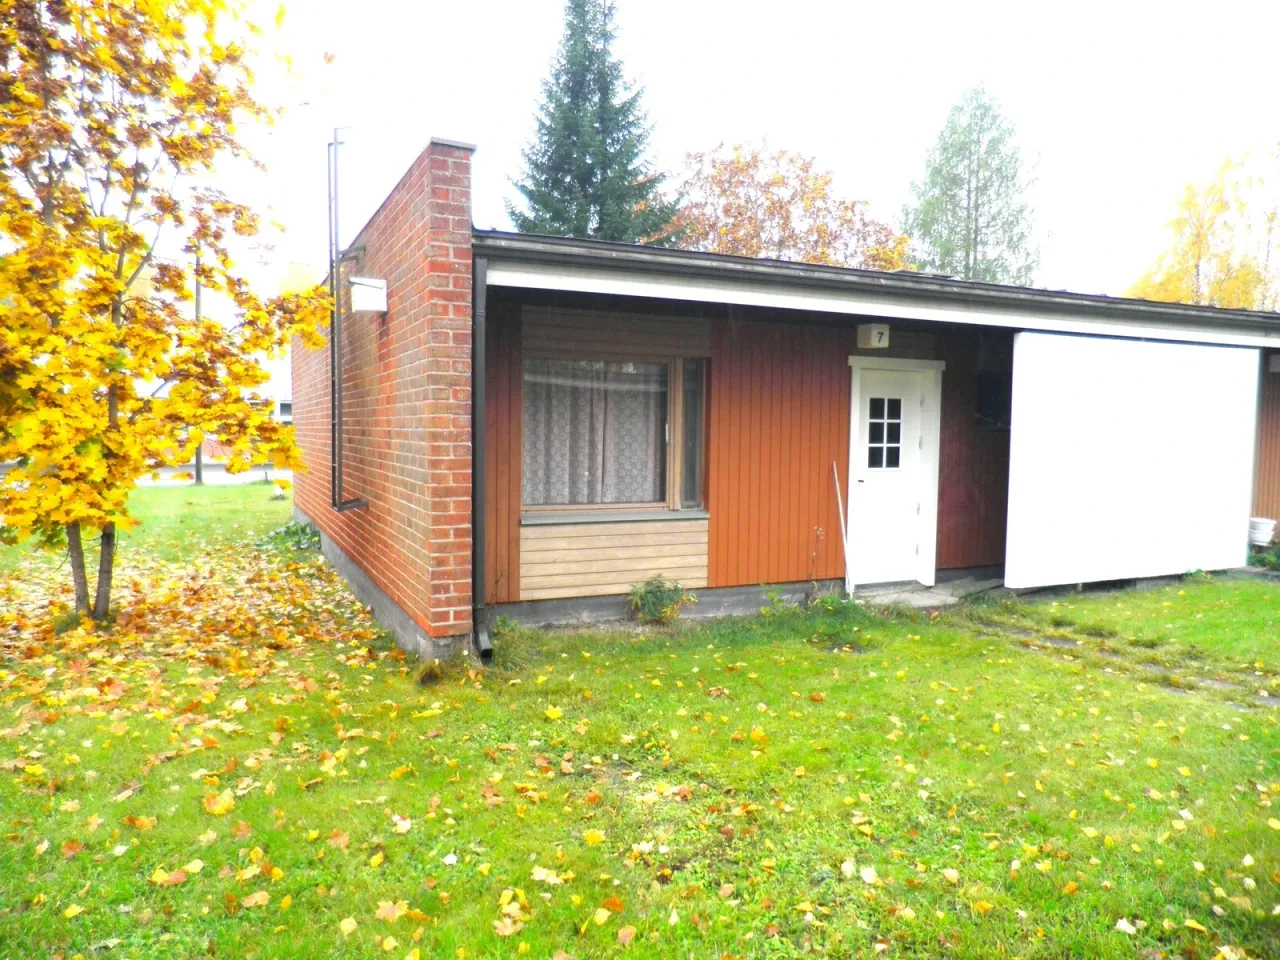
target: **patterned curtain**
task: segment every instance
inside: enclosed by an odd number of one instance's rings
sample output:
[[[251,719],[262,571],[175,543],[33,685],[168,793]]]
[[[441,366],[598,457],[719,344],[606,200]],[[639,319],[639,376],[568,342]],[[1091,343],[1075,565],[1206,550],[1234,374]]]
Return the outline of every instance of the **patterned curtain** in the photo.
[[[525,505],[621,504],[657,502],[665,499],[667,380],[667,364],[530,358],[525,360],[523,414],[523,500]]]

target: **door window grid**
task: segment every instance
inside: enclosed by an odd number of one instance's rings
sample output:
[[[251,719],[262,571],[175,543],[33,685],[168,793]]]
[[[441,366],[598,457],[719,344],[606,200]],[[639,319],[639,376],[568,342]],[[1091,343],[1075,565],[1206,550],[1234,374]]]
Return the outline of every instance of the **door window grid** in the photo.
[[[901,454],[902,398],[871,397],[869,401],[868,434],[868,469],[896,469],[900,467]]]

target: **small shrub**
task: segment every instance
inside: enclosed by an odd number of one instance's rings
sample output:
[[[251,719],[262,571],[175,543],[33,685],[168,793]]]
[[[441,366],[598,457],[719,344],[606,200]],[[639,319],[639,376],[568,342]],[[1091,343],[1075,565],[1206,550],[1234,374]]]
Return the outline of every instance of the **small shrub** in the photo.
[[[864,607],[863,601],[852,596],[846,597],[835,591],[829,591],[815,595],[810,605],[812,609],[829,614],[843,614],[854,611],[861,613]]]
[[[1251,565],[1265,568],[1271,570],[1280,570],[1280,545],[1266,550],[1255,548],[1250,560]]]
[[[283,526],[269,533],[260,541],[259,545],[287,551],[302,553],[320,551],[320,534],[313,524],[291,521]]]
[[[765,596],[767,603],[760,610],[761,616],[767,618],[798,612],[800,608],[799,603],[787,599],[778,588],[766,592]]]
[[[629,594],[629,601],[633,611],[642,623],[651,624],[669,624],[677,618],[684,606],[694,603],[696,599],[678,582],[665,578],[660,574],[656,574],[644,583],[633,586]]]

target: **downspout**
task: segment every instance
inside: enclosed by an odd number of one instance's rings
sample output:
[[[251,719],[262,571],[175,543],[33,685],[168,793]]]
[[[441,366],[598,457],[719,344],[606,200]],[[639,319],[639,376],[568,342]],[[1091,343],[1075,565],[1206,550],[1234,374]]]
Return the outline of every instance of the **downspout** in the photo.
[[[328,145],[328,207],[329,245],[329,290],[332,304],[329,337],[330,363],[330,428],[331,506],[337,513],[367,507],[367,501],[362,498],[343,499],[343,415],[342,392],[343,370],[342,337],[342,288],[340,272],[344,261],[351,258],[351,251],[344,255],[340,249],[338,194],[338,152],[341,145],[336,127],[333,142]]]
[[[474,259],[473,269],[472,394],[472,566],[473,626],[476,650],[482,663],[490,663],[493,650],[488,628],[486,610],[486,591],[485,548],[487,542],[485,493],[487,468],[486,457],[487,422],[486,395],[486,344],[487,258]]]

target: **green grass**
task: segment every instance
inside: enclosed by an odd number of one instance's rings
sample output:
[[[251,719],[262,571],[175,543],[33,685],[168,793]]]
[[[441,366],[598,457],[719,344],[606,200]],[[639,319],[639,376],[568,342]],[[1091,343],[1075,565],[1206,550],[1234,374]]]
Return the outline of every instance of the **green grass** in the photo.
[[[1082,594],[1041,602],[984,604],[967,612],[984,623],[1038,631],[1081,640],[1086,645],[1184,672],[1255,677],[1261,671],[1274,676],[1280,671],[1280,581],[1198,576],[1167,587]]]
[[[238,549],[236,564],[144,565],[125,578],[124,619],[107,639],[75,631],[55,639],[39,618],[61,581],[0,583],[11,612],[0,612],[0,789],[0,941],[41,957],[114,946],[113,956],[406,957],[580,957],[1119,957],[1176,955],[1209,960],[1227,943],[1266,957],[1280,944],[1280,712],[1270,707],[1239,712],[1212,695],[1177,692],[1063,651],[1035,652],[956,620],[879,619],[851,604],[651,631],[549,633],[502,629],[495,668],[422,670],[390,647],[320,561]],[[1155,614],[1225,638],[1275,621],[1277,598],[1221,583],[1186,583],[1173,614],[1155,596],[1094,598],[1046,613],[1127,637]],[[215,816],[202,801],[231,790],[235,808]],[[172,886],[155,883],[197,858],[203,867]],[[1274,670],[1276,638],[1257,653]]]
[[[240,485],[140,487],[129,498],[129,509],[138,522],[134,528],[121,534],[120,553],[136,550],[156,559],[171,561],[186,560],[207,549],[256,539],[287,522],[291,515],[291,497],[273,499],[275,484],[249,483]],[[14,546],[0,546],[0,571],[12,570],[25,559],[62,558],[62,552],[45,551],[32,541]],[[95,549],[86,563],[96,564],[97,554]]]

